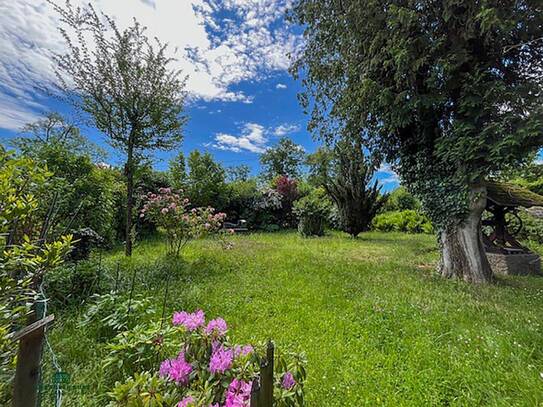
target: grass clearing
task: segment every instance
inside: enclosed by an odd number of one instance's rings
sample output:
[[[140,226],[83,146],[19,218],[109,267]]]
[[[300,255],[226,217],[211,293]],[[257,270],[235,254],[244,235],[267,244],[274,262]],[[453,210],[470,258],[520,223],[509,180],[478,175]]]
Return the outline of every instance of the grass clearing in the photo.
[[[493,286],[475,286],[439,278],[432,272],[438,255],[434,236],[387,233],[366,233],[356,240],[334,233],[322,238],[306,239],[289,232],[234,236],[232,250],[223,250],[218,243],[209,240],[193,242],[171,277],[167,316],[175,310],[203,308],[209,317],[223,316],[229,324],[233,338],[241,343],[274,339],[278,345],[305,352],[308,360],[307,406],[413,405],[463,405],[530,406],[543,404],[543,326],[543,278],[533,277],[502,278]],[[84,306],[65,311],[51,332],[50,339],[64,369],[72,374],[74,384],[91,385],[82,395],[65,394],[66,406],[103,406],[107,389],[111,386],[102,368],[106,347],[90,330],[78,328]],[[140,243],[130,263],[148,270],[164,253],[164,246],[158,239]],[[134,290],[152,297],[158,309],[162,305],[163,291],[139,283]],[[121,251],[114,251],[104,260],[111,265],[119,259],[126,263]]]

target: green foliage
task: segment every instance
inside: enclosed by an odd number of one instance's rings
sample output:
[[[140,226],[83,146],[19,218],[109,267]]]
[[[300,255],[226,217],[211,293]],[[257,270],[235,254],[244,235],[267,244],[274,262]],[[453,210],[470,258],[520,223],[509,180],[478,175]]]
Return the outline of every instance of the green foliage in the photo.
[[[302,236],[322,236],[324,233],[324,229],[329,213],[330,213],[331,203],[323,188],[316,188],[307,195],[297,200],[294,204],[293,209],[299,220],[298,229]]]
[[[247,165],[243,164],[235,166],[231,166],[226,169],[227,177],[230,182],[244,181],[248,181],[249,180],[250,172],[250,167]]]
[[[50,175],[48,171],[28,158],[15,158],[0,148],[0,402],[7,402],[14,367],[15,349],[9,335],[23,326],[37,296],[38,286],[47,272],[59,266],[70,249],[72,236],[66,236],[49,242],[44,241],[48,236],[47,231],[44,227],[47,221],[39,217],[40,210],[46,203],[38,193],[44,189]]]
[[[378,164],[376,157],[367,157],[359,140],[351,137],[345,137],[338,141],[333,149],[321,148],[307,159],[311,169],[311,179],[314,184],[322,185],[336,206],[340,228],[355,238],[359,233],[368,230],[373,218],[380,210],[387,200],[387,196],[380,193],[381,187],[372,179]]]
[[[248,219],[252,219],[254,216],[254,204],[258,196],[258,191],[256,179],[252,178],[252,179],[233,181],[227,184],[227,188],[228,204],[224,207],[224,211],[227,215],[227,219],[231,220]]]
[[[52,174],[48,181],[47,187],[41,194],[48,202],[55,198],[55,215],[51,222],[51,229],[58,234],[63,232],[86,228],[90,228],[104,238],[107,243],[112,243],[114,238],[112,226],[115,213],[115,193],[120,187],[122,180],[118,172],[100,164],[93,163],[92,159],[101,156],[94,151],[98,149],[86,139],[74,125],[69,124],[56,114],[50,114],[44,118],[25,126],[23,136],[18,137],[14,143],[20,150],[22,156],[29,157],[46,167]]]
[[[49,299],[54,306],[59,307],[64,307],[82,304],[93,294],[101,292],[107,287],[104,279],[100,280],[99,271],[96,265],[93,261],[82,261],[77,263],[66,264],[51,271],[45,276],[45,290]]]
[[[520,219],[520,223],[518,218],[509,214],[506,216],[507,228],[510,230],[515,230],[520,227],[520,231],[513,237],[529,244],[537,243],[538,244],[543,244],[543,220],[539,217],[534,216],[526,210],[519,210],[517,214]]]
[[[137,325],[128,330],[120,332],[107,344],[108,353],[103,362],[103,368],[108,372],[109,380],[123,380],[137,372],[155,370],[158,358],[162,354],[178,350],[171,341],[174,331],[168,326],[161,327],[160,323]]]
[[[209,206],[221,210],[227,203],[227,188],[225,180],[226,176],[224,168],[214,160],[212,155],[208,152],[202,153],[197,150],[193,150],[190,154],[186,162],[188,168],[188,172],[185,171],[184,156],[180,153],[170,165],[170,176],[174,185],[180,186],[181,188],[195,206]]]
[[[301,97],[304,107],[312,113],[309,128],[320,138],[331,139],[344,132],[356,135],[388,162],[395,164],[402,181],[420,200],[437,228],[456,225],[464,219],[469,209],[469,188],[491,175],[515,166],[524,161],[542,146],[543,113],[541,71],[543,67],[543,15],[540,1],[506,2],[483,2],[448,0],[433,2],[402,1],[366,2],[362,8],[358,2],[332,2],[325,0],[296,0],[291,17],[304,28],[305,45],[292,70],[302,77],[306,91]]]
[[[129,377],[124,383],[118,382],[109,395],[112,400],[108,407],[168,407],[176,405],[180,398],[179,393],[176,388],[167,385],[165,380],[149,372],[144,372],[140,373],[136,373],[133,377]]]
[[[421,205],[419,201],[404,187],[400,186],[390,193],[386,202],[383,208],[384,212],[393,211],[415,210],[417,211],[421,209]]]
[[[151,299],[140,294],[135,295],[131,298],[122,297],[119,293],[113,292],[110,293],[93,295],[89,300],[89,305],[80,324],[81,328],[93,326],[97,329],[97,338],[102,341],[107,341],[122,332],[133,329],[136,325],[141,324],[156,316],[156,309],[152,306]]]
[[[372,229],[377,231],[388,232],[424,233],[429,234],[433,233],[433,227],[430,221],[426,216],[415,210],[408,209],[408,210],[385,212],[376,216],[373,220],[372,225]]]
[[[267,149],[260,157],[260,161],[262,168],[262,174],[265,179],[271,180],[279,176],[286,176],[290,178],[298,178],[300,175],[300,168],[305,158],[305,153],[302,147],[296,144],[290,139],[286,137],[282,137],[279,141],[276,146]]]

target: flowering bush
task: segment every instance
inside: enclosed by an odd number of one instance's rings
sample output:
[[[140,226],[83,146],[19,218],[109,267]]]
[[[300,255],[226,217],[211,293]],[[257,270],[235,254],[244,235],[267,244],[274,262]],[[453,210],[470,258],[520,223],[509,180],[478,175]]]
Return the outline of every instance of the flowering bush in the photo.
[[[324,233],[324,229],[327,218],[329,216],[331,204],[324,190],[320,188],[316,188],[307,195],[296,201],[293,206],[293,211],[299,217],[298,230],[302,236],[322,236]]]
[[[149,192],[144,198],[144,204],[139,217],[151,220],[166,231],[168,242],[168,253],[177,256],[183,248],[190,240],[203,237],[209,234],[219,231],[226,216],[224,213],[215,213],[214,209],[210,207],[204,208],[195,208],[189,209],[190,203],[188,198],[182,198],[180,194],[171,190],[170,188],[160,188],[158,194]]]
[[[179,341],[176,345],[177,353],[162,361],[157,373],[148,372],[138,373],[124,383],[117,383],[115,388],[110,394],[114,400],[110,406],[131,405],[159,405],[177,407],[238,407],[249,406],[253,379],[257,378],[265,346],[239,345],[231,343],[227,335],[228,331],[227,323],[221,317],[206,322],[204,312],[199,310],[192,313],[182,311],[174,313],[170,331],[174,334],[166,336],[168,340],[175,336]],[[305,378],[305,361],[303,355],[291,354],[275,353],[274,389],[274,406],[297,406],[303,404],[303,386]],[[152,404],[148,398],[152,396],[156,403]],[[169,350],[172,344],[165,344]]]

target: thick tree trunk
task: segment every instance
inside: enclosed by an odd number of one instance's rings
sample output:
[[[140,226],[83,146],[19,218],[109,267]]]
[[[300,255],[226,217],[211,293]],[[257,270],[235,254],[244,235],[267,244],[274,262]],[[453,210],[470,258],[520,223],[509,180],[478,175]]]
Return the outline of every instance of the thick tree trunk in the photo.
[[[127,158],[127,162],[125,168],[126,175],[127,179],[127,201],[126,212],[125,247],[125,256],[132,256],[132,230],[133,208],[134,180],[133,152],[133,147],[130,143],[128,147]]]
[[[481,186],[479,187],[473,187],[470,192],[470,212],[467,218],[460,224],[440,232],[440,240],[442,252],[439,267],[440,274],[447,278],[458,278],[468,282],[477,283],[485,283],[493,281],[493,275],[483,245],[481,235],[481,217],[486,205],[486,188]]]

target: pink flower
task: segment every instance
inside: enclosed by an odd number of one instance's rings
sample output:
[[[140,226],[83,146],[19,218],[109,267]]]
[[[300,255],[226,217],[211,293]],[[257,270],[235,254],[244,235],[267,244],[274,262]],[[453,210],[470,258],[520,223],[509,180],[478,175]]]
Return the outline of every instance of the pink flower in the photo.
[[[234,353],[235,357],[244,356],[246,356],[254,352],[254,348],[250,345],[240,346],[241,345],[236,345],[234,349]]]
[[[227,390],[226,397],[225,407],[244,407],[249,406],[250,398],[251,394],[252,382],[246,382],[235,378],[230,384]]]
[[[232,367],[233,359],[234,355],[232,350],[226,349],[222,346],[221,346],[214,350],[211,356],[209,367],[210,372],[214,374],[217,373],[223,373]]]
[[[164,360],[161,364],[159,371],[159,375],[163,377],[167,377],[169,380],[174,381],[179,384],[188,384],[189,376],[192,371],[192,365],[185,360],[184,352],[181,352],[176,359],[170,359]]]
[[[168,213],[168,208],[164,207],[166,208],[162,208],[161,213],[164,214]]]
[[[186,407],[195,402],[194,398],[192,396],[188,396],[184,398],[177,404],[177,407]]]
[[[296,382],[291,372],[288,372],[284,374],[282,381],[282,385],[284,389],[290,390],[296,383]]]
[[[226,323],[224,319],[220,318],[210,320],[205,329],[205,332],[207,335],[211,335],[215,333],[219,336],[224,336],[228,328]]]
[[[205,323],[205,314],[201,309],[193,313],[188,313],[184,311],[174,313],[172,323],[177,326],[182,324],[189,331],[194,331]]]

